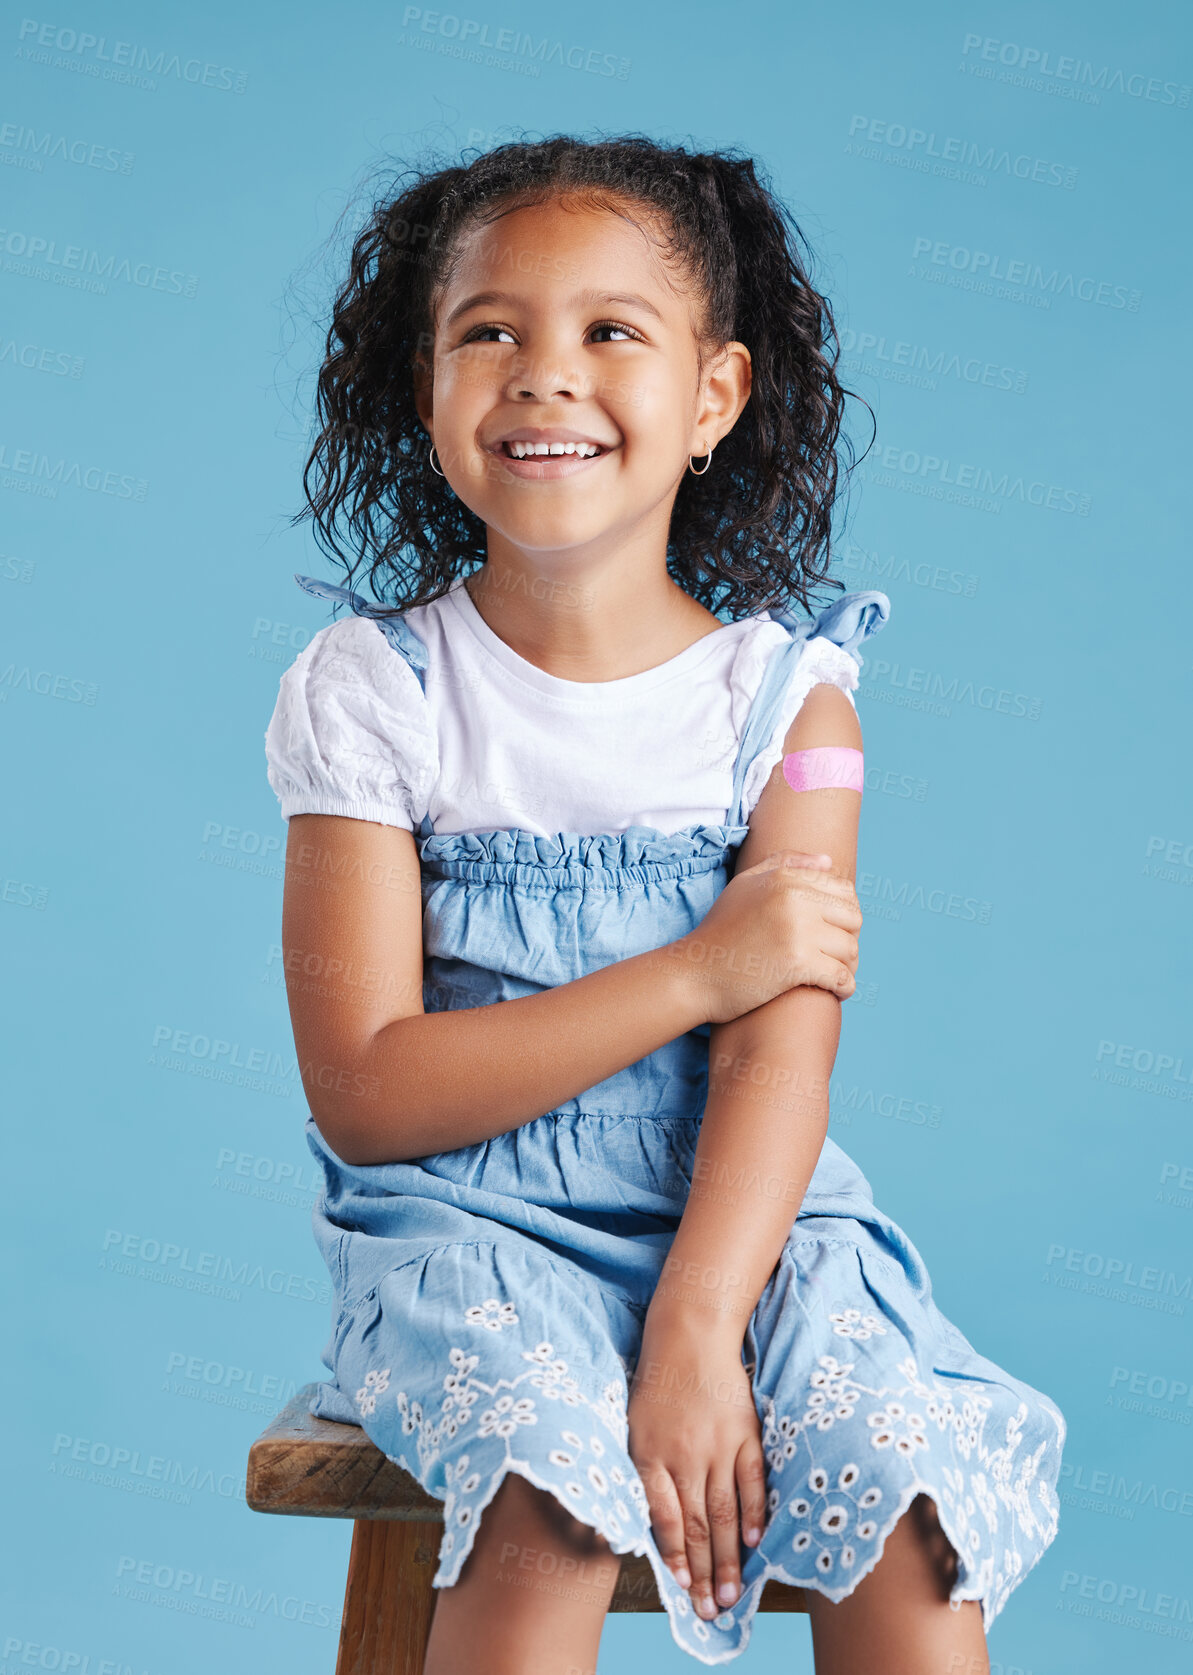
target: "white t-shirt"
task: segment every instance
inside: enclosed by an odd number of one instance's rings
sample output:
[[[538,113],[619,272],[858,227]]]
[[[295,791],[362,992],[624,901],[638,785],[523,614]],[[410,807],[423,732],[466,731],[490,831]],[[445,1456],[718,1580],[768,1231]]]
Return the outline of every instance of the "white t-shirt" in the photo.
[[[414,671],[371,619],[349,614],[317,632],[284,674],[265,739],[269,782],[280,800],[283,819],[305,812],[341,815],[414,830],[428,811],[437,834],[521,828],[535,834],[617,832],[639,824],[671,834],[697,823],[725,824],[731,811],[733,766],[744,721],[770,658],[790,635],[766,612],[720,627],[663,664],[621,679],[592,683],[554,677],[518,655],[486,624],[459,577],[445,595],[404,615],[429,652],[425,695]],[[804,642],[769,739],[746,770],[744,787],[747,818],[779,759],[792,720],[813,684],[829,681],[851,696],[858,684],[858,663],[833,641],[816,635]]]

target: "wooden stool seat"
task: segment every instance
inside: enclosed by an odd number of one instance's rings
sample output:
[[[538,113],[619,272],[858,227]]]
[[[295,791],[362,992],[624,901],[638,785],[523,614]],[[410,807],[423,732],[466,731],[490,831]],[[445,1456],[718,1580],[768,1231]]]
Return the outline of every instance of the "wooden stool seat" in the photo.
[[[246,1477],[246,1504],[261,1513],[354,1519],[336,1675],[421,1675],[434,1605],[433,1580],[442,1530],[444,1503],[426,1494],[417,1481],[378,1449],[359,1426],[318,1419],[308,1411],[317,1383],[302,1387],[249,1449]],[[613,1612],[663,1612],[648,1558],[626,1554],[610,1607]],[[803,1590],[772,1580],[765,1585],[758,1607],[763,1612],[806,1612]]]

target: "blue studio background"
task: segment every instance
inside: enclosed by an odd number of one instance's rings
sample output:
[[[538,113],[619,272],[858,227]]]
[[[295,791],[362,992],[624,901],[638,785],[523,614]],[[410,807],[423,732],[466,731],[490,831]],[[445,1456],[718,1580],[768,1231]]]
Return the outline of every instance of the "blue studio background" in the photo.
[[[351,1525],[252,1514],[242,1500],[246,1449],[297,1386],[321,1375],[329,1288],[307,1221],[316,1190],[279,960],[283,826],[265,776],[263,737],[282,670],[329,615],[290,578],[331,572],[295,512],[323,317],[345,244],[326,240],[383,158],[490,145],[512,134],[602,129],[748,149],[764,162],[811,240],[838,313],[847,381],[875,406],[879,436],[855,482],[834,573],[891,596],[891,622],[867,647],[859,694],[868,770],[858,885],[867,920],[860,987],[845,1016],[830,1128],[925,1255],[940,1305],[981,1351],[1053,1397],[1069,1418],[1060,1535],[991,1631],[995,1675],[1183,1671],[1193,1642],[1192,1046],[1186,952],[1193,877],[1193,809],[1174,739],[1189,721],[1187,479],[1190,19],[1182,5],[878,3],[608,4],[578,12],[530,0],[468,0],[465,13],[347,0],[345,6],[69,4],[0,21],[3,311],[0,317],[0,716],[10,811],[0,842],[7,1126],[4,1269],[13,1279],[5,1390],[10,1477],[0,1667],[143,1675],[332,1670]],[[661,1617],[614,1617],[606,1624],[600,1670],[690,1671]],[[758,1617],[742,1669],[810,1671],[807,1618]]]

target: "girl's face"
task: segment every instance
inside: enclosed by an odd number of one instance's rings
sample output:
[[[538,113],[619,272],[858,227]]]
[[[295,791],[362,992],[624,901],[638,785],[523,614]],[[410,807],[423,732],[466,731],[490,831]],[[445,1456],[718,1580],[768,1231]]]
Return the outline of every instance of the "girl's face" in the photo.
[[[729,431],[749,397],[750,355],[742,344],[729,344],[700,372],[697,362],[698,299],[661,255],[648,230],[618,214],[559,199],[517,209],[468,236],[452,277],[437,299],[432,384],[419,388],[419,416],[434,442],[440,466],[456,494],[489,528],[488,550],[547,556],[612,551],[629,535],[657,529],[665,546],[672,504],[690,457],[700,458]],[[578,451],[518,459],[521,444],[589,444]],[[626,206],[629,215],[643,216],[642,206]]]

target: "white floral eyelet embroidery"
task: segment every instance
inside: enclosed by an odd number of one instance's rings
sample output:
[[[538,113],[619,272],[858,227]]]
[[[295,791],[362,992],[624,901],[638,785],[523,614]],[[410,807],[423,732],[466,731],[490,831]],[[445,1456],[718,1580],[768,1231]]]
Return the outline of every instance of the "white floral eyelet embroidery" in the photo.
[[[778,1412],[771,1397],[763,1397],[763,1445],[772,1472],[790,1477],[797,1455],[814,1454],[816,1434],[853,1420],[859,1442],[867,1432],[873,1450],[907,1460],[908,1481],[917,1481],[913,1460],[928,1449],[933,1429],[947,1439],[955,1458],[974,1465],[968,1472],[956,1463],[942,1463],[940,1499],[960,1542],[969,1554],[988,1618],[995,1616],[1023,1569],[1023,1557],[1007,1533],[1000,1511],[1007,1508],[1025,1539],[1046,1546],[1058,1528],[1059,1505],[1054,1491],[1038,1471],[1048,1443],[1042,1441],[1031,1455],[1016,1461],[1028,1409],[1023,1401],[1007,1424],[1004,1445],[991,1447],[984,1436],[992,1400],[979,1380],[924,1381],[910,1353],[896,1364],[904,1384],[873,1388],[852,1377],[855,1364],[825,1354],[810,1373],[802,1417]],[[796,1526],[788,1542],[792,1553],[810,1556],[815,1570],[824,1575],[855,1565],[858,1543],[874,1544],[881,1530],[876,1517],[854,1517],[881,1504],[885,1492],[877,1482],[862,1486],[867,1469],[852,1459],[840,1468],[833,1486],[824,1467],[807,1466],[797,1494],[774,1485],[767,1494],[772,1517],[783,1504]],[[848,1309],[829,1315],[839,1335],[861,1337],[875,1330],[873,1318]],[[999,1567],[992,1552],[981,1558],[983,1539],[975,1522],[980,1516],[990,1537],[1005,1536]],[[858,1418],[864,1418],[865,1432],[856,1429]],[[832,1539],[848,1535],[838,1549]]]
[[[418,1434],[419,1477],[425,1482],[442,1456],[443,1445],[471,1426],[477,1438],[499,1440],[507,1444],[521,1432],[539,1424],[539,1401],[559,1402],[565,1407],[584,1408],[603,1425],[621,1450],[628,1444],[627,1389],[624,1378],[607,1381],[597,1399],[587,1397],[566,1361],[547,1340],[520,1354],[528,1369],[515,1378],[486,1382],[477,1376],[481,1355],[450,1347],[439,1419],[425,1415],[421,1404],[402,1389],[394,1397],[403,1435]],[[566,1478],[562,1491],[606,1539],[623,1537],[625,1526],[649,1522],[647,1497],[638,1474],[602,1464],[608,1444],[593,1432],[587,1440],[570,1427],[557,1433],[564,1447],[550,1449],[547,1461],[564,1472],[583,1474]],[[461,1455],[454,1466],[444,1462],[447,1490],[444,1502],[445,1534],[441,1551],[445,1560],[456,1549],[455,1531],[475,1521],[475,1499],[483,1490],[481,1473],[467,1471],[468,1455]],[[491,1298],[464,1311],[465,1323],[496,1331],[519,1321],[514,1306]],[[388,1388],[391,1369],[368,1373],[357,1399],[363,1413],[375,1414],[377,1397]],[[611,1503],[611,1481],[628,1495]],[[537,1395],[519,1394],[514,1388],[525,1380]]]
[[[951,1534],[968,1558],[967,1592],[977,1590],[989,1621],[1025,1569],[1015,1532],[1043,1547],[1058,1526],[1058,1501],[1040,1467],[1050,1443],[1042,1441],[1029,1456],[1021,1453],[1028,1404],[1020,1401],[998,1446],[986,1436],[993,1400],[982,1380],[922,1378],[912,1353],[896,1363],[903,1382],[872,1387],[853,1375],[858,1364],[824,1353],[807,1375],[801,1410],[779,1412],[770,1396],[760,1396],[763,1447],[769,1469],[766,1536],[780,1515],[789,1521],[772,1535],[766,1557],[789,1580],[821,1578],[836,1598],[848,1590],[859,1555],[869,1556],[895,1519],[901,1484],[919,1482],[916,1461],[930,1454],[939,1476],[939,1500]],[[581,1429],[551,1427],[553,1445],[545,1453],[564,1502],[610,1542],[649,1530],[650,1512],[644,1487],[628,1455],[627,1380],[616,1377],[593,1397],[549,1340],[519,1352],[526,1369],[512,1377],[481,1378],[482,1354],[450,1346],[438,1416],[404,1390],[390,1391],[391,1366],[368,1370],[354,1400],[362,1415],[372,1417],[385,1397],[394,1402],[402,1436],[416,1435],[420,1477],[426,1483],[439,1462],[446,1482],[441,1567],[445,1572],[470,1542],[498,1472],[512,1465],[511,1442],[538,1427],[545,1402],[575,1410]],[[695,1616],[685,1591],[666,1588],[668,1608],[697,1645],[710,1644],[710,1626],[726,1633],[740,1623],[740,1613],[726,1609],[709,1624]],[[888,1335],[878,1316],[842,1307],[827,1315],[835,1334],[859,1342]],[[493,1333],[520,1324],[514,1305],[489,1298],[463,1311],[463,1322]],[[817,1461],[818,1437],[842,1426],[856,1451],[841,1464]],[[444,1446],[465,1433],[487,1443],[482,1470],[471,1470],[468,1453],[444,1461]],[[586,1438],[583,1410],[601,1422]],[[492,1443],[504,1444],[504,1460],[494,1466]]]
[[[480,1326],[495,1331],[500,1331],[504,1326],[518,1324],[519,1318],[512,1302],[501,1302],[497,1299],[491,1297],[481,1304],[468,1307],[464,1312],[464,1317],[467,1323]]]
[[[862,1314],[857,1308],[849,1308],[842,1311],[831,1312],[827,1317],[833,1324],[833,1331],[839,1335],[863,1341],[873,1335],[886,1335],[887,1329],[881,1322],[880,1317],[872,1313]]]
[[[354,1398],[362,1415],[372,1415],[376,1408],[376,1397],[387,1389],[391,1369],[387,1368],[380,1370],[371,1370],[366,1373],[363,1387],[357,1390]]]

